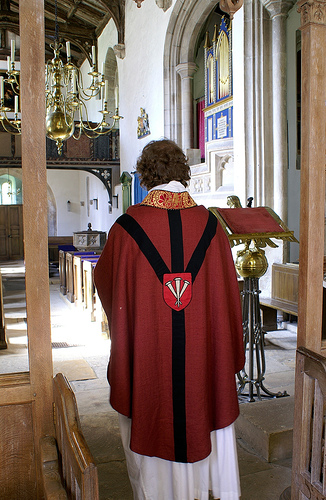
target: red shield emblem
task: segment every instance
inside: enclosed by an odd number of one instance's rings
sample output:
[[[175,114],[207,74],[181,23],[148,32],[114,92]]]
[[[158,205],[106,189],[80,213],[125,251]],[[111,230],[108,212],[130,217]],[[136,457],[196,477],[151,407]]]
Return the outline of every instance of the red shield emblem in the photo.
[[[191,273],[173,273],[171,274],[164,274],[163,279],[163,294],[164,300],[168,306],[175,310],[179,311],[183,309],[190,303],[192,296],[192,278]]]

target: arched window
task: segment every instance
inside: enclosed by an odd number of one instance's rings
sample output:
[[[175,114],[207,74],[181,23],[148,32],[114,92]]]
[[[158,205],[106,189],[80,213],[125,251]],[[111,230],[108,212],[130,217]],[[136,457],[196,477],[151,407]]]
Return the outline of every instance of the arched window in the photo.
[[[10,181],[7,181],[2,184],[1,194],[2,196],[2,201],[1,199],[2,204],[7,205],[12,203],[11,197],[12,185]]]
[[[11,205],[22,204],[22,184],[21,180],[12,175],[8,174],[0,175],[0,205]]]

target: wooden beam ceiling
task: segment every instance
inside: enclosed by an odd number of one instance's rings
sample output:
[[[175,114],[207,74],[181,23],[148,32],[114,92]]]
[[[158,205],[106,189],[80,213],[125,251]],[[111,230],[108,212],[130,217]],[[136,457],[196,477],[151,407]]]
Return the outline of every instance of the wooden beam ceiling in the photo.
[[[116,26],[118,34],[118,43],[124,44],[125,0],[57,0],[57,18],[59,33],[59,38],[61,42],[70,41],[72,57],[75,63],[80,66],[86,57],[90,62],[91,46],[96,44],[97,39],[110,19],[112,18]],[[19,0],[0,0],[0,58],[5,59],[9,53],[10,48],[6,39],[6,32],[9,31],[19,36]],[[53,52],[50,46],[53,42],[55,37],[55,0],[45,0],[44,4],[45,26],[45,50],[46,60],[52,57]],[[65,44],[61,52],[65,52]]]

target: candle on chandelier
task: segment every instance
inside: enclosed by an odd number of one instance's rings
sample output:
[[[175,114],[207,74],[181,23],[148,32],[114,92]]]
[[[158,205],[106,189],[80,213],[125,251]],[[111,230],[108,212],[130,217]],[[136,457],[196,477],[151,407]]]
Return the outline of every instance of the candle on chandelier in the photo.
[[[68,40],[66,43],[66,49],[67,57],[69,60],[71,56],[70,43]]]
[[[11,71],[11,60],[10,56],[7,56],[7,60],[8,72]]]
[[[4,95],[4,83],[2,75],[0,78],[0,98],[3,99]]]
[[[14,113],[17,114],[18,112],[18,95],[15,95],[14,104]]]
[[[76,94],[76,72],[77,71],[73,70],[72,75],[72,88],[73,94]]]
[[[119,87],[117,86],[115,86],[115,100],[116,108],[120,107],[119,106]]]
[[[101,70],[101,74],[104,75],[104,62],[102,62]]]
[[[105,85],[104,100],[107,104],[108,101],[108,80],[105,80]]]
[[[95,47],[93,44],[92,49],[92,63],[95,68],[96,62],[96,54]]]
[[[15,54],[15,40],[12,39],[11,42],[11,61],[14,62]]]

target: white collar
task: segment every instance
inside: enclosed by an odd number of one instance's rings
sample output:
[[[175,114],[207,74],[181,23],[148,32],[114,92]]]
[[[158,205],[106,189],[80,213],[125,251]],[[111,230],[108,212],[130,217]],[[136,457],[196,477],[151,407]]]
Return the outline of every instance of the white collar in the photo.
[[[154,190],[162,190],[172,192],[182,192],[186,191],[186,189],[182,183],[178,181],[174,181],[174,180],[166,184],[159,185],[152,188],[149,192],[153,191]]]

